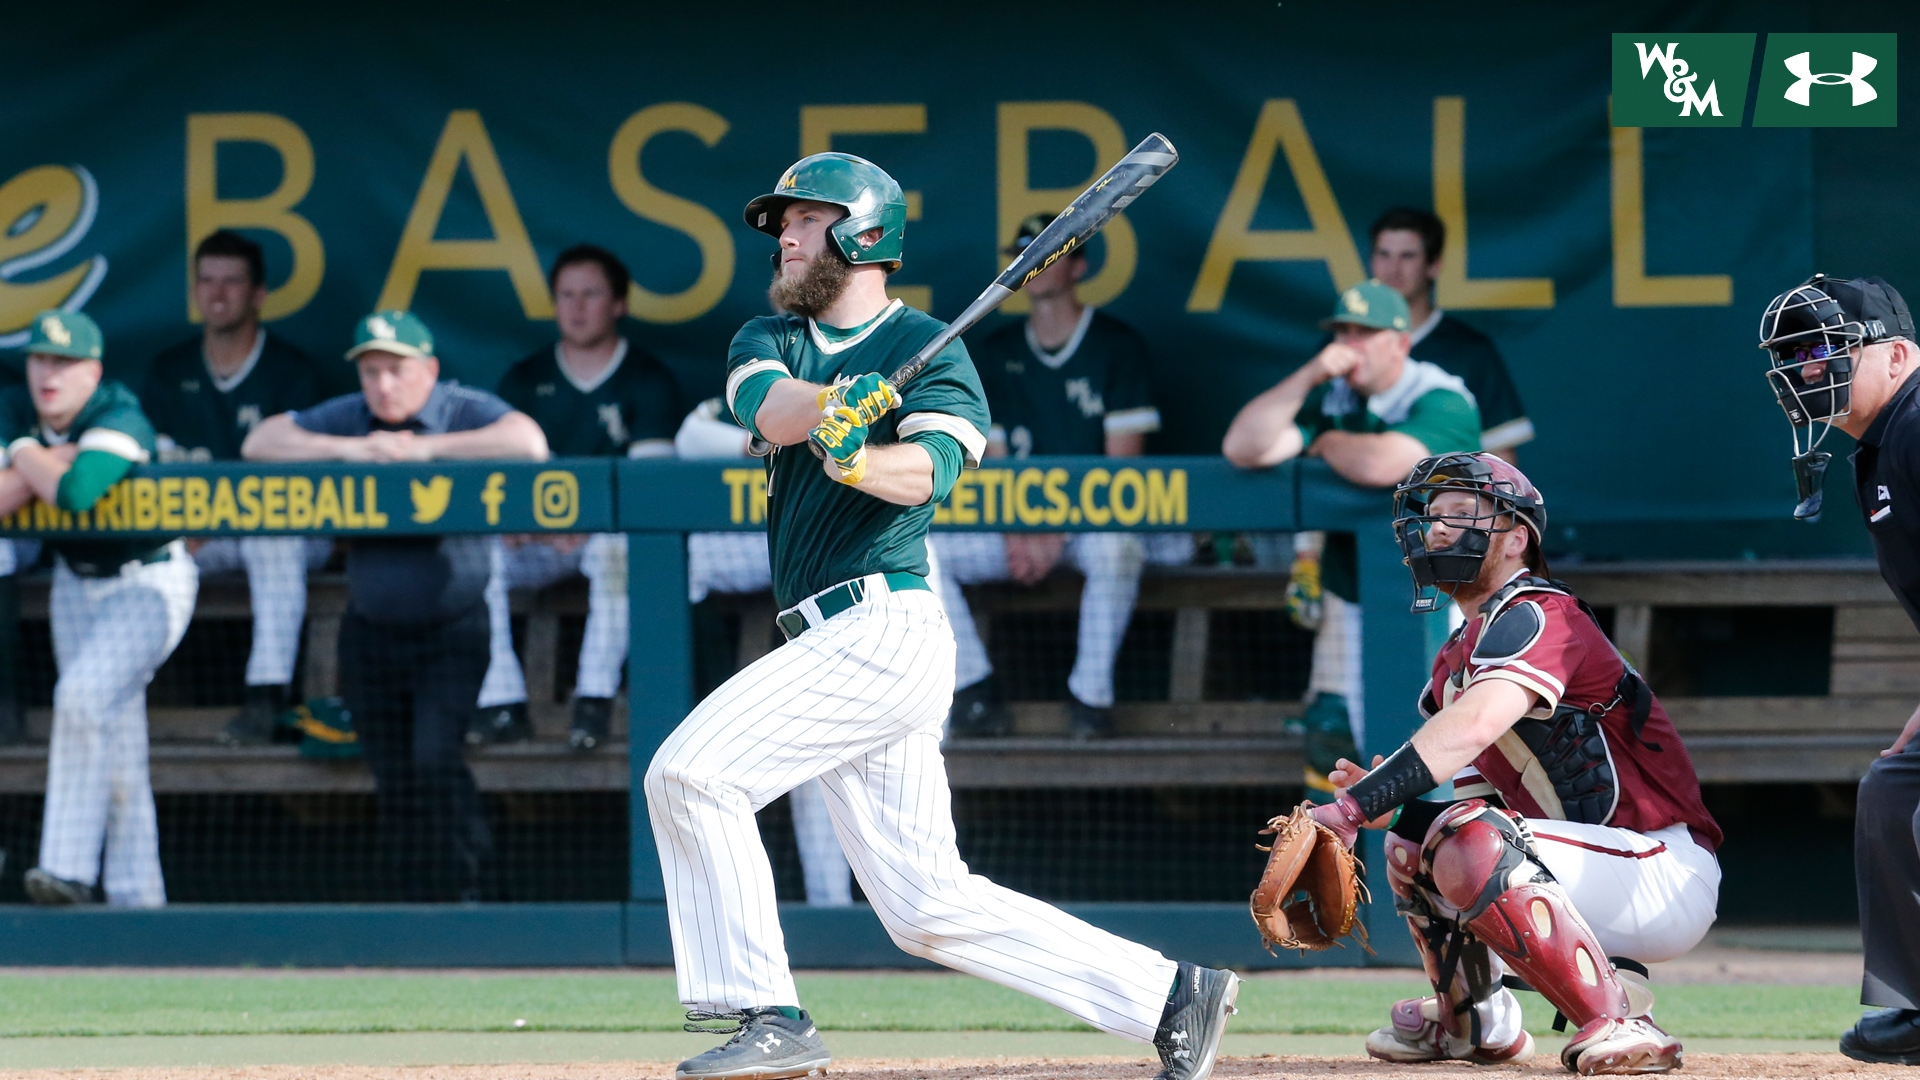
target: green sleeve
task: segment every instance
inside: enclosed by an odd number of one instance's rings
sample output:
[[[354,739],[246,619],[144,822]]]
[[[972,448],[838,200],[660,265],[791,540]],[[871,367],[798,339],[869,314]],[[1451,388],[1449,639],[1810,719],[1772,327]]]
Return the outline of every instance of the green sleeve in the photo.
[[[963,464],[964,452],[956,439],[945,432],[928,430],[907,436],[903,441],[919,444],[928,452],[933,464],[933,495],[929,501],[935,503],[945,500],[951,492]]]
[[[733,397],[732,407],[735,421],[756,438],[761,438],[756,422],[757,413],[773,384],[788,377],[772,371],[765,371],[750,376],[738,386]]]
[[[89,511],[103,494],[130,471],[134,463],[125,458],[103,450],[82,450],[58,483],[56,502],[59,508],[71,512]]]
[[[783,344],[795,328],[779,317],[763,317],[748,321],[734,337],[729,347],[726,390],[723,397],[737,423],[758,438],[760,434],[755,423],[755,417],[773,383],[793,376],[787,366]]]
[[[1429,391],[1416,401],[1405,420],[1386,429],[1409,435],[1419,441],[1431,455],[1460,451],[1477,451],[1480,447],[1481,424],[1478,411],[1472,402],[1452,390],[1440,388]]]

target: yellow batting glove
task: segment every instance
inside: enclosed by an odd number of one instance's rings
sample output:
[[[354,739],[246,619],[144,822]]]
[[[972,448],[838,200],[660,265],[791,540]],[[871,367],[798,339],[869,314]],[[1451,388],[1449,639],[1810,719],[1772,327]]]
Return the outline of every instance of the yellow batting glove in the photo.
[[[844,405],[858,412],[863,423],[871,425],[899,405],[901,400],[897,389],[884,377],[875,372],[854,377],[842,377],[820,391],[817,400],[824,415],[829,415],[834,407]]]
[[[866,442],[869,430],[858,411],[843,404],[832,409],[809,434],[809,442],[820,450],[833,463],[837,481],[849,485],[857,485],[864,479],[866,466]]]

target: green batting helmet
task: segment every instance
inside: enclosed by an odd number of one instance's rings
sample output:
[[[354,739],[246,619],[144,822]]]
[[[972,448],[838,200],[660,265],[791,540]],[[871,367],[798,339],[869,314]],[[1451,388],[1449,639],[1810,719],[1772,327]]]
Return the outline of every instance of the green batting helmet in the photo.
[[[786,207],[797,200],[815,201],[844,207],[848,216],[833,225],[830,232],[847,261],[855,265],[885,263],[890,271],[901,266],[907,206],[900,185],[883,169],[864,159],[843,153],[827,152],[804,157],[784,172],[774,191],[753,200],[745,207],[744,219],[752,228],[778,238],[782,231],[782,216]],[[863,247],[855,237],[876,227],[883,231],[877,243]]]

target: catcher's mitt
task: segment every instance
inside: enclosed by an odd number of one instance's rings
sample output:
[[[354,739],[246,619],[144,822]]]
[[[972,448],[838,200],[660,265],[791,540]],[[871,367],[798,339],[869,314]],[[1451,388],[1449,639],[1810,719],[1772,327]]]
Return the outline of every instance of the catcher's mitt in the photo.
[[[1275,835],[1269,860],[1250,901],[1251,914],[1270,953],[1276,946],[1306,950],[1321,950],[1340,943],[1338,939],[1352,934],[1370,954],[1365,927],[1358,922],[1358,904],[1369,899],[1357,859],[1332,829],[1311,817],[1309,804],[1302,804],[1289,814],[1272,818],[1260,835]]]

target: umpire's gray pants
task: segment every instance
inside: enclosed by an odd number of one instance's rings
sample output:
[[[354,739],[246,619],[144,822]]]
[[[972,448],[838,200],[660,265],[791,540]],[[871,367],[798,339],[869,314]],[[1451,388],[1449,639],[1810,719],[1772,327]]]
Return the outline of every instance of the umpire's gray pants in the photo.
[[[1910,745],[1906,752],[1876,760],[1860,783],[1855,826],[1855,869],[1865,960],[1861,1002],[1866,1006],[1920,1009],[1920,745]]]

